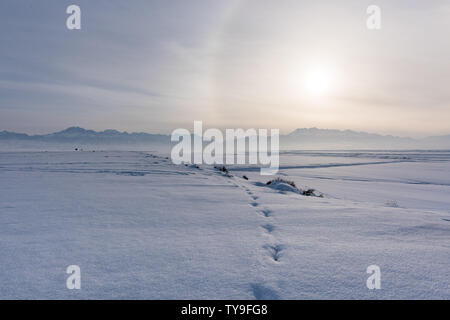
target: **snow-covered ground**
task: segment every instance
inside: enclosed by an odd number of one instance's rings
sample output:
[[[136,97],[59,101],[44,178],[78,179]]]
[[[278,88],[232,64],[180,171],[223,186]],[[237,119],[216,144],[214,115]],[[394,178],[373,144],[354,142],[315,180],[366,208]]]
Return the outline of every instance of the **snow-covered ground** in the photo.
[[[226,299],[416,299],[423,298],[450,299],[450,152],[285,152],[281,154],[281,168],[278,176],[294,182],[300,188],[311,187],[324,194],[324,198],[303,196],[295,192],[281,192],[264,184],[271,178],[259,175],[259,169],[245,166],[231,167],[229,177],[209,166],[176,166],[164,155],[153,152],[4,152],[0,153],[0,298],[52,298]],[[81,271],[81,290],[66,289],[66,267],[79,264]],[[378,265],[381,270],[381,290],[369,290],[366,286],[368,265]]]

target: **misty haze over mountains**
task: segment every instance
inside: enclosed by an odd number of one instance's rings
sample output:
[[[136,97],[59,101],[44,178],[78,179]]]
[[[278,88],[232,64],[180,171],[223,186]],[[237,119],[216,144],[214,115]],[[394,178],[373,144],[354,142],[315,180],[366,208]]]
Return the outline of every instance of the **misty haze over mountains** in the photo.
[[[316,149],[446,149],[450,148],[450,135],[436,136],[432,136],[420,139],[416,139],[407,137],[400,137],[389,135],[385,135],[363,132],[358,132],[350,130],[316,129],[318,128],[304,128],[295,130],[289,134],[280,137],[280,144],[285,148]]]
[[[58,132],[40,135],[31,135],[6,131],[0,131],[0,149],[27,149],[40,150],[44,148],[60,147],[65,148],[88,148],[93,147],[109,149],[139,150],[154,146],[159,147],[169,147],[175,143],[170,143],[170,135],[158,134],[120,132],[116,130],[95,131],[77,127],[71,127]],[[400,137],[347,130],[340,130],[309,128],[302,128],[285,135],[280,135],[280,149],[399,149],[450,149],[450,135],[434,136],[419,139]]]

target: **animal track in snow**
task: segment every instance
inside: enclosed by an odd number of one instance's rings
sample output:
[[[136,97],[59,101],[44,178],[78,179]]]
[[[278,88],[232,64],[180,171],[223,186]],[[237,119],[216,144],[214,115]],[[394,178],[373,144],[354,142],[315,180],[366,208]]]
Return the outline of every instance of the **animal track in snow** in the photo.
[[[267,224],[260,226],[265,229],[268,233],[272,233],[274,231],[275,227],[274,225],[270,224]]]
[[[280,299],[280,298],[276,291],[261,284],[252,284],[251,286],[253,294],[257,300],[276,300]]]
[[[264,248],[267,249],[271,256],[274,261],[279,262],[279,261],[281,257],[281,253],[284,248],[282,245],[265,245]]]
[[[261,213],[266,217],[270,217],[272,215],[272,211],[268,209],[264,209],[259,211]]]
[[[266,218],[272,217],[272,211],[266,208],[262,209],[259,209],[260,203],[258,202],[259,196],[254,195],[254,193],[247,187],[243,184],[238,184],[233,181],[228,181],[228,183],[245,191],[250,197],[252,201],[248,204],[252,207],[255,208],[257,212],[261,214]],[[261,284],[253,284],[252,289],[256,299],[277,299],[278,297],[277,293],[271,289],[266,287]],[[262,246],[269,254],[273,261],[279,263],[282,256],[282,253],[284,249],[284,245],[278,244],[266,244]],[[262,228],[273,238],[272,234],[276,228],[276,226],[270,223],[268,223],[261,225],[261,229]]]

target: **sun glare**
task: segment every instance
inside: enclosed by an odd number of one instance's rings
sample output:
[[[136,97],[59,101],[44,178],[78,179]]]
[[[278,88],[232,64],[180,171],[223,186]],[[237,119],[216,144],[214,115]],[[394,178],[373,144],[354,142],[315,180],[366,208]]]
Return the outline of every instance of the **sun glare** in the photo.
[[[325,94],[330,90],[331,80],[330,74],[326,71],[322,69],[315,69],[308,72],[306,76],[304,82],[305,89],[311,94],[316,95],[321,95]]]

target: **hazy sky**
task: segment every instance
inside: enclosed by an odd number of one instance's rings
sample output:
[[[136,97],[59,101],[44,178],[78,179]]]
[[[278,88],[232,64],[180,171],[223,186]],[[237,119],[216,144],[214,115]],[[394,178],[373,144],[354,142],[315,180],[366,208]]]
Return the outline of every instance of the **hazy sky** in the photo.
[[[47,133],[74,125],[100,130],[111,128],[121,130],[169,133],[177,127],[191,128],[194,120],[203,120],[205,127],[232,128],[279,128],[284,133],[300,127],[333,128],[418,136],[450,133],[450,1],[392,0],[353,1],[249,0],[120,1],[114,0],[65,1],[61,0],[1,0],[0,8],[0,129],[32,133]],[[81,30],[67,30],[66,25],[66,7],[74,3],[81,7]],[[368,30],[366,9],[371,3],[381,8],[381,30]],[[325,90],[314,90],[321,81],[327,84]]]

